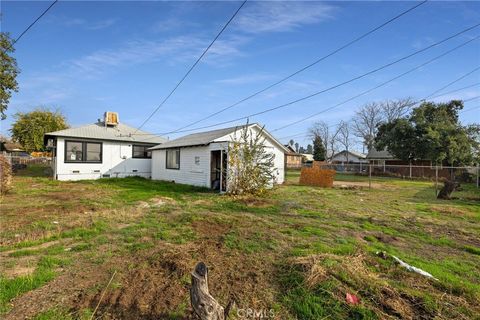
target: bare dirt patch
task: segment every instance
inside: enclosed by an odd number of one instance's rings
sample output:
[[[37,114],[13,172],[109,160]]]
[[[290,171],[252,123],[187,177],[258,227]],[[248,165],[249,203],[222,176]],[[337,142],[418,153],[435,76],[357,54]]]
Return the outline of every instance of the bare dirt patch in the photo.
[[[194,318],[189,301],[189,294],[190,274],[198,261],[204,261],[209,268],[209,281],[211,294],[225,306],[236,291],[237,307],[264,308],[271,307],[275,302],[274,289],[274,275],[273,258],[271,254],[264,254],[261,259],[256,255],[250,255],[239,252],[229,251],[223,244],[224,236],[231,226],[204,220],[192,222],[192,227],[199,235],[199,239],[191,243],[180,245],[165,244],[153,249],[139,252],[131,259],[122,261],[123,265],[128,265],[117,279],[119,286],[108,291],[100,305],[99,314],[104,319],[159,319],[171,317],[175,313],[179,319],[187,319]],[[94,293],[82,295],[75,303],[74,310],[88,307],[93,308],[99,301],[101,293],[98,291]]]
[[[334,185],[335,188],[346,189],[356,189],[369,188],[369,183],[364,181],[334,181],[333,185]],[[371,184],[371,188],[377,189],[381,189],[386,187],[385,186],[379,183],[372,182]]]

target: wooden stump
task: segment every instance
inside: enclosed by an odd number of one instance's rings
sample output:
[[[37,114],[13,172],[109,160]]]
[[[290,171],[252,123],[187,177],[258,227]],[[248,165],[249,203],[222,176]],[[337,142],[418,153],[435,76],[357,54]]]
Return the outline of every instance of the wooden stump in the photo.
[[[192,273],[192,285],[190,292],[191,303],[195,312],[201,320],[224,320],[227,316],[224,311],[224,308],[210,295],[208,287],[207,267],[204,262],[199,262]]]
[[[450,181],[450,180],[444,182],[444,185],[440,191],[437,197],[437,199],[443,199],[447,200],[451,198],[451,195],[455,189],[459,187],[459,183],[454,181]]]

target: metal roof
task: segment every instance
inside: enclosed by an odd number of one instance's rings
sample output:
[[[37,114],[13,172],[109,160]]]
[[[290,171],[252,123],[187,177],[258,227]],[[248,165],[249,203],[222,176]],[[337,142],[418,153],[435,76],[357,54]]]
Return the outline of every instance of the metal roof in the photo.
[[[362,153],[357,151],[353,151],[349,150],[348,153],[352,155],[358,157],[356,158],[365,159],[367,157],[366,155]],[[345,150],[343,150],[339,152],[334,155],[333,157],[337,157],[335,156],[348,152]]]
[[[390,154],[387,150],[383,150],[379,151],[374,148],[372,148],[368,153],[366,158],[369,159],[394,159],[394,156]]]
[[[46,133],[45,137],[53,136],[62,137],[83,138],[101,140],[109,140],[129,142],[136,142],[156,144],[163,143],[169,140],[162,137],[138,130],[134,135],[136,129],[127,125],[120,123],[116,126],[105,126],[103,122],[98,122],[93,124]]]
[[[236,126],[232,127],[203,132],[190,134],[173,140],[169,141],[157,146],[151,148],[151,150],[182,147],[191,146],[208,145],[217,139],[234,132],[243,126]]]
[[[209,131],[190,134],[171,141],[166,142],[154,147],[149,149],[152,150],[174,148],[193,146],[207,145],[224,136],[231,134],[245,126],[244,124],[239,126],[231,127]],[[263,133],[268,137],[281,148],[285,152],[289,152],[285,147],[269,133],[264,128]],[[250,127],[254,127],[261,128],[259,124],[254,123],[247,126]]]

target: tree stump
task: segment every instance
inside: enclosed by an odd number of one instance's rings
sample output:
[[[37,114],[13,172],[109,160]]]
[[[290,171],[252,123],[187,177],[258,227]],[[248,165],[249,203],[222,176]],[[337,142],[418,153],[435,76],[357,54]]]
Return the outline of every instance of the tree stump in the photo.
[[[444,182],[444,185],[440,191],[437,197],[437,199],[442,199],[449,200],[451,197],[451,195],[455,189],[459,187],[459,183],[454,181],[452,181],[448,180]]]
[[[192,285],[190,292],[191,303],[195,312],[201,320],[224,320],[227,316],[224,311],[224,308],[210,295],[208,287],[207,267],[204,262],[199,262],[192,273]]]

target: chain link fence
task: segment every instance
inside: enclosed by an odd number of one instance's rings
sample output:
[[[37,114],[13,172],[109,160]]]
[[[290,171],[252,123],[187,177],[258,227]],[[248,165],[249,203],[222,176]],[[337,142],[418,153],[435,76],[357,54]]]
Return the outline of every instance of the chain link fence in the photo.
[[[311,166],[316,166],[322,169],[330,169],[336,171],[335,181],[338,183],[346,182],[356,182],[364,186],[372,187],[372,183],[403,179],[407,180],[430,181],[435,188],[436,192],[442,187],[445,181],[454,181],[463,184],[473,185],[480,189],[480,179],[479,181],[480,170],[479,166],[465,166],[459,167],[451,166],[403,165],[363,163],[334,163],[314,162]]]

